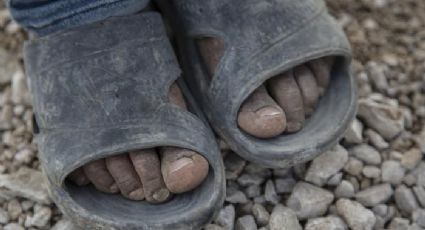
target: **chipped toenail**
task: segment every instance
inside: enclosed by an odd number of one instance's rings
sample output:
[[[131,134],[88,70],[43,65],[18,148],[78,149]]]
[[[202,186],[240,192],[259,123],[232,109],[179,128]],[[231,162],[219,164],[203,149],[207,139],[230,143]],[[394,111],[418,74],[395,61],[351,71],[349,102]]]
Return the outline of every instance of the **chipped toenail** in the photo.
[[[117,184],[115,182],[114,184],[109,187],[111,188],[109,188],[111,192],[115,193],[119,191],[119,188]]]
[[[144,197],[144,192],[142,188],[138,188],[140,189],[137,189],[133,191],[128,195],[130,199],[137,200],[142,200]]]
[[[189,166],[190,165],[194,165],[194,161],[190,158],[186,157],[183,157],[172,163],[170,169],[170,173],[173,173],[178,171],[185,167]]]
[[[157,202],[162,202],[166,200],[167,200],[170,195],[170,192],[166,189],[159,189],[158,191],[154,192],[152,196],[154,200],[159,201]]]

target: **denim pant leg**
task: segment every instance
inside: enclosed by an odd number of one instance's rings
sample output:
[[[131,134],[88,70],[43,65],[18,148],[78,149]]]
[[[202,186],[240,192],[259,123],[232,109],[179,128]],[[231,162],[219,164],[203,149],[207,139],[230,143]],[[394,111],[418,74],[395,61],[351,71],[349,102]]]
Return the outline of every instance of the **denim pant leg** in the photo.
[[[41,36],[56,32],[62,30],[102,20],[112,16],[119,16],[131,14],[141,11],[148,5],[149,0],[6,0],[7,5],[10,10],[12,17],[22,26],[29,31]]]

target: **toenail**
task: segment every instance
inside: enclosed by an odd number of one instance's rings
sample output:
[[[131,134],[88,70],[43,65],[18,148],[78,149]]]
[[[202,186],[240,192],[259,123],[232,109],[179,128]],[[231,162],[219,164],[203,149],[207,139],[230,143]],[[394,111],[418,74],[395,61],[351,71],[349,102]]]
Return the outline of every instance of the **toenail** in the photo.
[[[288,131],[292,132],[300,130],[302,127],[302,123],[300,122],[290,122],[292,123],[288,123],[287,128]]]
[[[170,192],[166,189],[159,189],[158,191],[154,192],[152,196],[154,200],[159,201],[157,202],[162,202],[167,200],[170,195]]]
[[[172,163],[170,169],[170,173],[174,173],[180,170],[185,167],[189,166],[190,165],[194,165],[194,161],[191,158],[183,157]]]
[[[270,106],[264,106],[266,107],[262,107],[254,112],[262,116],[277,116],[282,114],[282,112],[278,109],[274,107]]]
[[[115,182],[114,184],[109,187],[111,188],[109,188],[112,193],[115,193],[119,191],[119,188]]]
[[[144,197],[144,193],[143,188],[138,188],[140,189],[137,189],[133,191],[128,195],[130,199],[137,200],[142,200]]]

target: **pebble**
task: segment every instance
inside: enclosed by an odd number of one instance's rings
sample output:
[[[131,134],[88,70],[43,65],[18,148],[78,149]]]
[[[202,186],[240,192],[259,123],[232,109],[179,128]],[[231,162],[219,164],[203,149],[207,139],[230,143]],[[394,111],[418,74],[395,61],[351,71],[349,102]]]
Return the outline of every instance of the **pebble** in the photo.
[[[404,153],[401,159],[401,165],[407,169],[410,170],[414,169],[422,159],[422,154],[420,150],[415,148]]]
[[[336,198],[349,198],[354,197],[355,193],[355,191],[354,187],[349,181],[343,180],[336,188],[334,192]]]
[[[59,221],[50,229],[53,230],[80,230],[79,228],[75,226],[72,222],[67,219],[63,219]]]
[[[361,173],[363,169],[364,164],[363,163],[363,162],[355,158],[351,157],[350,157],[348,161],[345,165],[343,169],[344,169],[344,171],[351,175],[355,176],[359,176]]]
[[[8,223],[10,218],[9,217],[8,211],[7,213],[5,210],[0,207],[0,224],[6,224]]]
[[[317,218],[309,220],[306,225],[305,230],[347,230],[348,228],[342,219],[336,216],[329,216],[327,217]]]
[[[414,188],[413,186],[413,191],[421,206],[425,208],[425,188],[421,186],[415,186]]]
[[[358,119],[354,119],[350,126],[347,129],[344,138],[347,143],[352,144],[359,144],[363,142],[363,135],[362,137],[363,129],[363,125]]]
[[[386,149],[390,147],[388,142],[386,142],[382,136],[378,133],[371,129],[367,129],[365,132],[365,135],[372,145],[376,148],[380,150]]]
[[[280,199],[276,192],[275,186],[272,180],[269,180],[266,182],[264,196],[266,201],[267,201],[270,203],[275,205],[279,203]]]
[[[27,87],[26,78],[23,72],[24,71],[18,70],[20,71],[15,72],[13,76],[12,77],[12,86],[11,84],[12,91],[12,102],[15,104],[22,104],[28,106],[32,105],[31,104],[31,97]]]
[[[13,220],[17,220],[18,218],[22,213],[22,208],[18,200],[16,199],[12,199],[14,200],[10,200],[7,205],[7,210],[9,214],[10,219]]]
[[[237,180],[238,183],[242,186],[259,185],[263,183],[265,179],[266,178],[259,176],[261,175],[253,174],[242,174]]]
[[[344,173],[339,172],[341,173],[338,173],[334,175],[327,181],[327,185],[332,186],[336,186],[340,184],[342,180],[343,174]]]
[[[302,230],[302,228],[300,224],[296,214],[290,209],[279,204],[274,207],[274,208],[270,217],[269,226],[270,230]]]
[[[258,229],[253,216],[251,215],[248,215],[241,217],[236,221],[235,230],[256,230]]]
[[[238,190],[232,189],[227,189],[226,192],[226,198],[225,200],[230,203],[234,204],[241,203],[239,204],[244,204],[248,202],[248,200],[245,194],[242,192]]]
[[[389,199],[391,198],[394,193],[394,191],[390,184],[383,184],[379,185],[376,185],[368,188],[359,192],[355,195],[356,200],[363,205],[368,207],[372,207],[376,205],[384,203]]]
[[[296,184],[296,185],[292,193],[287,201],[287,206],[293,210],[297,215],[300,220],[304,220],[310,218],[318,217],[326,213],[327,209],[334,199],[334,195],[330,192],[326,190],[316,186],[304,182],[300,182]]]
[[[389,227],[390,230],[409,230],[409,220],[403,218],[397,217],[393,219],[390,224]]]
[[[236,217],[235,210],[235,209],[233,205],[227,205],[227,206],[220,210],[220,211],[215,222],[225,229],[226,230],[232,230],[234,229],[235,215]]]
[[[401,185],[397,187],[397,188],[394,195],[395,201],[398,208],[404,216],[410,216],[411,213],[419,207],[418,203],[412,190],[405,186],[406,185]]]
[[[254,205],[252,208],[252,212],[258,226],[264,226],[268,224],[270,218],[270,214],[268,212],[265,207],[260,204],[254,204]]]
[[[8,225],[4,226],[4,230],[25,230],[22,226],[16,223],[9,223],[11,224],[6,224]]]
[[[311,164],[306,173],[305,180],[319,186],[325,185],[329,178],[339,172],[343,168],[346,163],[348,159],[348,152],[341,145],[337,145],[332,149],[322,154],[314,159]]]
[[[225,229],[221,227],[221,226],[213,224],[208,224],[202,229],[207,230],[223,230]]]
[[[389,160],[384,162],[383,163],[381,168],[382,180],[383,182],[387,182],[393,184],[391,185],[395,185],[400,184],[405,174],[405,170],[402,166],[398,161]]]
[[[415,210],[412,214],[412,218],[413,222],[417,224],[419,226],[425,228],[425,210],[423,209],[419,209]]]
[[[291,193],[296,183],[296,180],[292,178],[287,178],[283,179],[276,179],[275,181],[275,185],[276,191],[278,194]]]
[[[28,219],[29,225],[29,226],[33,226],[41,228],[45,227],[49,222],[50,219],[52,215],[52,212],[50,208],[48,207],[38,206],[37,204],[34,209],[34,215]]]
[[[14,55],[2,48],[0,48],[0,85],[2,85],[10,83],[12,79],[13,74],[17,72],[19,69],[19,67],[17,59]]]
[[[384,139],[389,140],[393,139],[403,131],[404,127],[404,114],[402,110],[398,107],[384,102],[384,99],[378,98],[374,98],[370,97],[366,99],[360,99],[358,103],[358,115],[368,126],[372,128],[380,134]]]
[[[344,218],[345,221],[352,230],[369,230],[373,229],[376,221],[376,217],[374,216],[373,212],[361,205],[360,203],[342,198],[344,199],[339,199],[336,203],[337,211],[340,216]]]
[[[243,170],[246,164],[246,161],[244,160],[238,155],[234,153],[230,153],[228,154],[227,154],[224,160],[225,167],[226,171],[226,179],[232,180],[237,179],[240,174]]]
[[[360,160],[369,165],[379,165],[381,162],[381,156],[377,150],[370,146],[366,144],[362,144],[357,146],[356,146],[351,149],[350,150],[350,154]]]
[[[371,178],[375,179],[380,177],[381,175],[381,169],[375,166],[370,166],[368,165],[363,168],[362,173],[365,177],[370,178]]]

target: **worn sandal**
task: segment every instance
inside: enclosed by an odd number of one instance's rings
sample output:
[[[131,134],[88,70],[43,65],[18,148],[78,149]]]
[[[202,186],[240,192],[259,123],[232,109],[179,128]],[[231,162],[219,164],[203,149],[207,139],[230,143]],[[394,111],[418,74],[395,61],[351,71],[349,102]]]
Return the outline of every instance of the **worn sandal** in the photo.
[[[340,27],[327,12],[325,3],[321,0],[270,0],[266,1],[246,0],[235,0],[231,1],[221,0],[208,1],[187,0],[181,1],[157,0],[157,3],[172,25],[178,42],[181,63],[191,91],[203,109],[216,132],[228,143],[233,150],[248,160],[270,167],[286,167],[309,160],[329,148],[339,140],[355,115],[356,107],[356,92],[354,80],[350,72],[351,50],[345,35]],[[332,70],[330,85],[318,105],[315,112],[307,121],[303,129],[295,134],[285,134],[269,139],[259,139],[240,130],[237,123],[237,117],[240,106],[252,92],[270,78],[308,61],[327,56],[336,56],[336,62]],[[221,38],[225,45],[225,50],[214,76],[210,78],[204,62],[194,41],[206,37]]]
[[[25,63],[34,99],[35,124],[39,131],[36,136],[39,147],[41,165],[48,178],[51,195],[58,206],[77,224],[84,229],[198,229],[210,220],[221,207],[224,200],[225,180],[222,160],[213,134],[206,124],[193,114],[182,110],[168,100],[167,93],[170,86],[179,76],[180,72],[177,61],[167,37],[160,14],[153,12],[138,15],[111,18],[100,22],[30,41],[25,46]],[[142,201],[130,201],[121,196],[101,193],[92,186],[80,187],[66,180],[67,176],[76,169],[94,160],[134,150],[156,147],[159,146],[171,146],[191,149],[201,154],[209,161],[210,171],[204,182],[193,191],[178,195],[164,204],[152,204]],[[193,102],[190,110],[200,116]],[[182,88],[190,104],[191,100],[184,87]]]

